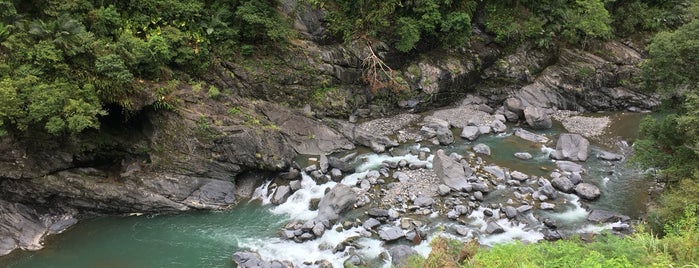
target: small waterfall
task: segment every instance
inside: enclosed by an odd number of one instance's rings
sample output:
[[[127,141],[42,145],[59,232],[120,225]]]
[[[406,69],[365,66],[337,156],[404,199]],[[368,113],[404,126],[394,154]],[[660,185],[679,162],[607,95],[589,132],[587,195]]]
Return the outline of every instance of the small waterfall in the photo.
[[[267,205],[271,203],[271,199],[273,195],[273,192],[269,192],[269,188],[272,182],[272,180],[268,180],[260,186],[254,190],[253,194],[249,202],[251,202],[254,200],[260,200],[262,203],[262,205]]]
[[[291,219],[300,220],[310,220],[317,216],[317,211],[310,210],[310,204],[313,199],[319,199],[324,196],[326,189],[331,188],[337,184],[337,183],[331,181],[324,184],[319,185],[308,175],[302,172],[301,189],[297,190],[288,198],[286,202],[275,207],[269,210],[275,214],[287,214]]]

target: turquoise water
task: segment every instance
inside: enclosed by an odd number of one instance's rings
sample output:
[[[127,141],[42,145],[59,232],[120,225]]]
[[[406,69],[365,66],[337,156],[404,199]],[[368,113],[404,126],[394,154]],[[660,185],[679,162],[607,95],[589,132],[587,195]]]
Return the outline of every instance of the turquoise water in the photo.
[[[238,250],[241,242],[275,237],[277,231],[289,218],[267,212],[269,208],[255,204],[242,204],[234,209],[222,212],[199,212],[171,215],[116,217],[103,217],[84,221],[60,235],[54,236],[46,241],[46,248],[36,252],[17,251],[5,257],[0,257],[0,267],[34,267],[38,268],[57,267],[192,267],[234,267],[230,255]]]
[[[83,221],[62,234],[50,237],[45,243],[45,249],[35,252],[18,251],[0,258],[0,267],[191,267],[235,267],[230,258],[233,252],[252,248],[266,254],[267,258],[282,258],[293,259],[300,263],[308,258],[313,260],[339,258],[328,250],[319,250],[324,244],[335,245],[352,235],[351,230],[344,233],[328,231],[325,237],[311,243],[297,244],[293,242],[279,240],[277,231],[289,221],[294,212],[303,212],[306,203],[286,204],[290,211],[278,215],[270,212],[270,207],[254,203],[243,203],[232,210],[216,212],[194,212],[172,215],[137,216],[127,217],[102,217]],[[589,160],[585,164],[589,172],[585,180],[603,186],[601,199],[586,203],[588,207],[605,209],[637,217],[644,209],[648,182],[633,168],[619,163],[612,165],[594,158],[595,152],[598,148],[616,149],[608,144],[595,144]],[[448,152],[454,152],[465,155],[475,143],[485,143],[492,147],[493,157],[482,157],[487,163],[491,163],[536,176],[547,176],[555,167],[555,163],[548,158],[546,148],[542,144],[526,141],[512,135],[484,135],[475,142],[462,141],[456,134],[456,144],[443,148]],[[603,140],[633,140],[640,115],[614,114],[612,126]],[[564,221],[568,218],[574,226],[583,227],[587,212],[578,205],[576,196],[565,197],[572,202],[561,206],[554,212],[538,212]],[[376,257],[381,251],[381,242],[374,240],[361,239],[366,256]],[[513,237],[531,235],[540,240],[535,230],[521,230],[513,227]],[[513,157],[514,152],[529,152],[535,157],[531,160],[520,160]],[[559,124],[552,130],[537,133],[546,135],[553,140],[562,129]],[[510,236],[492,237],[494,242],[506,241]],[[381,161],[379,156],[376,160],[365,166],[378,167]],[[315,192],[323,193],[324,187],[316,187]],[[311,188],[304,195],[313,195]],[[433,152],[439,147],[430,146]],[[550,148],[556,144],[548,144]]]

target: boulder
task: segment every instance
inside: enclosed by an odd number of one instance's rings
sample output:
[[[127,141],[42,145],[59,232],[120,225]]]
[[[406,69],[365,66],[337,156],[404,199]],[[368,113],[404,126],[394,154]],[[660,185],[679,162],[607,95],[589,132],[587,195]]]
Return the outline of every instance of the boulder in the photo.
[[[609,161],[619,161],[623,159],[623,155],[609,152],[605,151],[599,151],[597,155],[596,155],[598,159]]]
[[[477,154],[482,154],[490,156],[491,154],[491,150],[489,146],[485,144],[479,143],[480,144],[476,144],[473,148],[474,152],[479,153]]]
[[[578,173],[578,174],[586,172],[582,165],[573,162],[567,161],[556,161],[557,166],[561,171],[573,173]]]
[[[597,223],[610,223],[622,221],[623,222],[630,220],[630,217],[616,213],[604,210],[596,209],[590,212],[587,218],[590,221]]]
[[[421,207],[426,207],[430,206],[435,203],[434,199],[430,197],[422,195],[419,196],[413,200],[413,205]]]
[[[218,209],[235,203],[235,184],[229,181],[213,180],[208,180],[200,187],[189,195],[182,203],[191,207],[202,209]]]
[[[467,139],[471,141],[477,139],[480,134],[480,132],[479,127],[475,126],[467,126],[462,129],[462,131],[460,137]]]
[[[527,106],[523,111],[525,119],[528,125],[533,129],[548,129],[552,127],[552,121],[549,115],[542,109],[531,106]]]
[[[331,222],[338,220],[340,214],[354,205],[358,201],[358,196],[354,190],[349,186],[342,184],[337,184],[321,199],[318,205],[318,215],[315,219],[319,221],[327,220]]]
[[[600,195],[600,189],[596,186],[592,184],[588,183],[579,183],[575,188],[575,190],[576,194],[582,198],[589,200],[593,200],[597,199]]]
[[[452,189],[448,186],[443,184],[440,184],[437,191],[440,196],[445,196],[449,194],[451,190]]]
[[[263,261],[259,253],[246,251],[244,252],[237,252],[232,255],[232,260],[236,263],[237,267],[244,268],[271,268],[271,263],[267,261]]]
[[[446,128],[440,128],[436,130],[436,135],[437,139],[441,145],[448,145],[454,143],[454,139],[453,134],[450,129]]]
[[[289,186],[284,185],[277,187],[277,188],[274,195],[273,196],[271,202],[274,204],[281,204],[285,202],[287,198],[291,195],[291,187]]]
[[[506,206],[502,209],[505,214],[507,218],[512,219],[516,217],[518,213],[516,208],[515,208],[511,206]]]
[[[529,160],[533,158],[533,157],[530,153],[526,152],[518,152],[514,154],[514,157],[523,160]]]
[[[370,230],[380,225],[380,223],[377,219],[373,218],[368,218],[362,225],[365,229]]]
[[[518,171],[513,171],[510,173],[510,177],[513,179],[520,181],[526,181],[528,178],[529,180],[529,175],[523,173]]]
[[[550,140],[547,137],[533,133],[523,129],[519,128],[514,131],[514,135],[523,139],[526,140],[539,143],[546,143]]]
[[[381,228],[378,232],[379,237],[383,240],[386,241],[394,241],[405,236],[402,229],[398,227],[392,226],[394,227],[387,227]]]
[[[569,193],[572,192],[575,186],[567,177],[563,176],[559,177],[557,177],[551,180],[551,182],[552,186],[560,191],[565,193]]]
[[[389,254],[391,257],[391,265],[398,268],[403,267],[407,267],[409,264],[409,257],[413,255],[418,255],[417,251],[411,247],[406,245],[398,245],[389,249]]]
[[[507,127],[504,122],[503,122],[499,120],[495,120],[491,122],[490,126],[493,132],[497,133],[501,133],[506,131]]]
[[[589,151],[589,146],[590,144],[588,140],[582,136],[578,134],[570,134],[566,133],[560,135],[556,146],[556,150],[550,154],[550,157],[557,160],[582,161],[587,160]]]
[[[463,165],[459,162],[452,158],[446,155],[443,150],[439,150],[434,154],[433,165],[433,169],[437,176],[437,177],[441,179],[444,184],[450,187],[459,191],[466,188],[469,184],[466,178],[466,172]]]
[[[487,225],[486,229],[486,233],[491,234],[497,234],[502,233],[505,231],[504,228],[495,222],[489,222]]]
[[[328,156],[328,162],[330,167],[340,170],[342,172],[352,172],[354,171],[354,167],[352,166],[348,160],[330,156],[329,158]]]
[[[506,110],[511,112],[517,115],[519,119],[524,118],[524,111],[525,107],[523,102],[518,98],[513,97],[509,97],[511,98],[506,99],[504,103]]]

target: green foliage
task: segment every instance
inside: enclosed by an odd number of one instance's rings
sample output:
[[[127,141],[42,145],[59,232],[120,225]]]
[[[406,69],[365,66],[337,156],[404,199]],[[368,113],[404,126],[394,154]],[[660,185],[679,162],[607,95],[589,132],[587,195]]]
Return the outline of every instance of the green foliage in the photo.
[[[64,1],[48,0],[44,1],[0,1],[0,8],[0,105],[0,135],[11,131],[24,131],[31,127],[38,127],[55,134],[78,133],[86,129],[99,127],[98,117],[105,114],[102,106],[108,104],[122,105],[127,110],[131,109],[132,98],[148,95],[156,96],[155,108],[173,110],[177,101],[170,99],[169,92],[163,92],[157,85],[172,78],[176,72],[196,75],[206,69],[214,53],[225,54],[242,43],[255,44],[269,42],[282,43],[292,36],[290,24],[276,9],[278,2],[273,0],[262,1],[150,0],[137,1],[91,0],[78,0]],[[216,97],[220,93],[209,89],[209,95]]]
[[[695,63],[699,61],[699,19],[696,19],[672,32],[661,32],[654,37],[648,47],[649,59],[642,66],[642,76],[645,88],[649,90],[657,91],[667,94],[673,94],[684,88],[695,91],[699,88],[699,66]]]

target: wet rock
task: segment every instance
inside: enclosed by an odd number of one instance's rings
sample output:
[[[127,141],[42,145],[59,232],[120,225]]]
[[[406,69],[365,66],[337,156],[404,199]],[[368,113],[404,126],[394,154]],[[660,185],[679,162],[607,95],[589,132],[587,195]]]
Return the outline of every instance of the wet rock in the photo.
[[[291,190],[292,191],[296,191],[300,189],[301,189],[302,185],[300,180],[294,180],[289,182],[289,186]]]
[[[600,195],[600,189],[596,186],[592,184],[588,183],[579,183],[575,188],[575,190],[576,194],[582,198],[589,200],[593,200],[597,199]]]
[[[332,222],[336,221],[341,213],[350,208],[357,202],[358,196],[351,187],[341,184],[336,184],[320,201],[318,207],[318,216],[315,218],[321,221],[326,220]]]
[[[517,212],[522,213],[529,211],[533,208],[532,206],[528,205],[523,205],[521,206],[520,206],[516,208]]]
[[[451,188],[450,187],[443,184],[440,184],[438,187],[438,191],[437,191],[440,196],[445,196],[449,194],[451,190]]]
[[[561,171],[573,173],[584,173],[586,172],[582,165],[569,161],[556,161],[557,166]]]
[[[582,182],[582,177],[579,172],[574,172],[567,178],[575,185],[576,185]]]
[[[369,218],[362,225],[365,229],[370,230],[380,225],[380,223],[377,219],[373,218]]]
[[[41,213],[33,209],[22,204],[8,202],[0,199],[0,256],[8,254],[15,249],[34,250],[38,250],[42,248],[42,240],[46,235],[60,233],[78,221],[74,218],[77,211],[65,209],[53,209],[47,212]]]
[[[299,170],[292,167],[290,167],[288,172],[281,173],[280,176],[282,179],[289,180],[294,180],[300,178],[301,174]]]
[[[381,228],[378,232],[379,237],[383,240],[386,241],[394,241],[404,237],[404,234],[402,229],[398,227],[383,227],[385,228]]]
[[[526,140],[539,143],[545,143],[549,142],[549,138],[545,137],[546,136],[536,134],[520,128],[521,129],[517,129],[514,131],[514,135],[523,139]]]
[[[622,222],[630,220],[630,217],[616,213],[604,210],[596,209],[590,212],[587,218],[590,221],[597,223],[611,223],[615,222],[622,221]]]
[[[518,213],[516,208],[515,208],[511,206],[505,206],[503,209],[503,211],[505,214],[507,218],[512,219],[516,217]]]
[[[246,251],[247,252],[237,252],[232,255],[232,260],[236,263],[237,267],[244,268],[271,268],[271,263],[267,261],[263,261],[259,253]]]
[[[557,227],[557,223],[553,220],[549,218],[545,218],[543,221],[543,224],[548,228],[552,229],[556,229]]]
[[[538,183],[540,184],[539,192],[545,196],[549,199],[554,199],[558,196],[555,189],[547,179],[541,178],[540,178]]]
[[[342,171],[340,169],[336,168],[332,168],[330,171],[330,175],[332,180],[337,182],[341,180],[343,177]]]
[[[483,210],[483,212],[484,216],[488,217],[492,217],[493,215],[493,214],[492,210],[488,209],[487,209]]]
[[[273,196],[271,202],[276,205],[284,203],[291,194],[291,187],[286,185],[285,185],[277,187],[277,188],[274,195]]]
[[[463,225],[457,225],[453,227],[456,233],[462,236],[464,236],[468,235],[469,231],[469,228]]]
[[[354,167],[352,166],[348,160],[344,160],[336,157],[328,157],[328,162],[330,167],[337,169],[338,169],[343,172],[352,172],[354,171]]]
[[[480,144],[476,144],[473,148],[474,152],[476,152],[476,153],[490,156],[491,154],[491,150],[489,146],[485,144],[479,143]]]
[[[487,225],[486,229],[486,233],[491,234],[497,234],[502,233],[505,231],[504,228],[495,222],[489,222]]]
[[[480,132],[478,127],[476,126],[467,126],[463,128],[461,133],[460,136],[461,137],[468,140],[472,141],[478,138],[481,133]]]
[[[526,152],[518,152],[514,154],[514,157],[523,160],[529,160],[533,158],[533,157],[530,153]]]
[[[323,223],[317,222],[313,227],[311,231],[317,237],[321,237],[324,233],[326,228],[327,227],[322,224]]]
[[[533,129],[548,129],[552,127],[552,121],[549,115],[542,109],[533,106],[529,106],[523,109],[523,114],[524,112],[524,117],[528,125]]]
[[[209,180],[205,184],[190,194],[182,203],[191,207],[203,209],[215,209],[227,206],[235,203],[235,186],[231,181]]]
[[[438,178],[440,178],[444,184],[452,188],[460,191],[465,188],[469,184],[466,178],[466,173],[463,165],[452,158],[446,155],[443,150],[438,150],[435,155],[433,161],[433,169],[436,174]]]
[[[556,150],[550,154],[550,157],[557,160],[582,161],[586,161],[588,157],[589,149],[589,141],[582,136],[578,134],[560,134],[558,141],[557,140]]]
[[[623,159],[623,155],[619,154],[617,154],[605,151],[599,151],[597,155],[596,155],[598,159],[609,161],[619,161]]]
[[[540,204],[540,208],[543,210],[553,210],[555,208],[555,204],[550,203],[546,202],[541,202]]]
[[[573,190],[575,186],[567,177],[557,177],[551,180],[551,182],[552,186],[562,192],[567,193],[571,193]]]
[[[323,173],[327,173],[328,171],[329,166],[328,159],[326,155],[322,154],[323,155],[320,155],[318,164],[319,168],[319,170]]]
[[[559,240],[563,238],[559,231],[547,229],[548,230],[544,231],[544,239],[548,241],[555,241]]]
[[[403,267],[407,267],[409,263],[410,256],[418,254],[416,250],[406,245],[398,245],[389,249],[389,253],[391,257],[391,263],[393,266],[398,268]]]

